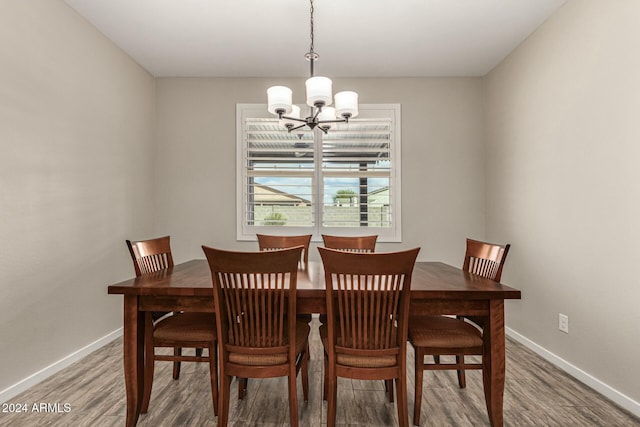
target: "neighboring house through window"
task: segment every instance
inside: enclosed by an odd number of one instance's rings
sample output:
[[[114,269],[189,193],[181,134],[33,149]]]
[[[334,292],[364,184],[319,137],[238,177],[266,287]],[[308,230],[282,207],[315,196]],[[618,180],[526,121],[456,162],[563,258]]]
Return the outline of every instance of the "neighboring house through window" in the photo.
[[[290,133],[278,124],[278,120],[269,114],[264,104],[237,104],[237,236],[239,240],[254,240],[256,234],[313,234],[317,240],[321,234],[350,235],[378,234],[378,241],[401,242],[400,206],[400,104],[360,105],[360,116],[345,123],[338,123],[326,134],[318,129],[312,131],[306,126]],[[303,113],[309,108],[300,106]]]

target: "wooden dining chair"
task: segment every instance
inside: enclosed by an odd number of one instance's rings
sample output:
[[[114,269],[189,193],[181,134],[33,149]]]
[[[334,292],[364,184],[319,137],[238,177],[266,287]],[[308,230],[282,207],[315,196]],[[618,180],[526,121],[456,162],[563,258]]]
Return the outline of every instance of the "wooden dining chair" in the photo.
[[[260,251],[269,251],[292,248],[299,246],[303,247],[299,264],[299,268],[303,270],[308,270],[308,264],[309,248],[312,235],[283,236],[277,235],[272,235],[256,234],[258,241]],[[248,382],[248,378],[238,378],[238,399],[242,400],[247,392]],[[297,314],[297,320],[307,323],[311,322],[312,318],[312,314]]]
[[[144,312],[145,327],[144,346],[144,371],[143,398],[141,412],[146,414],[149,405],[153,382],[155,361],[173,361],[173,379],[178,380],[180,373],[180,365],[181,361],[196,362],[209,362],[210,376],[214,414],[218,413],[217,355],[215,319],[212,313],[164,313],[164,316],[154,319],[152,312]],[[136,241],[125,240],[129,249],[137,276],[172,268],[174,264],[170,244],[170,236],[167,236],[148,240]],[[170,347],[174,349],[174,355],[156,354],[155,349],[160,347]],[[182,348],[195,348],[195,356],[183,355]],[[203,357],[202,348],[208,348],[208,356]]]
[[[466,251],[463,263],[463,270],[499,282],[501,278],[503,270],[510,247],[510,244],[502,245],[488,243],[471,239],[467,239],[466,244]]]
[[[359,252],[370,253],[375,252],[375,248],[378,235],[362,236],[336,236],[323,234],[322,236],[324,245],[326,248],[335,249],[352,252]]]
[[[471,239],[467,239],[465,256],[463,262],[463,270],[467,271],[476,275],[500,282],[503,270],[510,247],[510,244],[502,245],[488,243]],[[483,328],[484,321],[482,318],[471,316],[463,316]]]
[[[209,263],[212,277],[220,362],[219,427],[228,425],[230,388],[231,377],[248,378],[267,378],[288,376],[290,426],[298,426],[297,383],[297,373],[301,371],[304,401],[308,400],[309,325],[296,320],[296,297],[298,265],[303,247],[261,252],[239,252],[225,251],[204,246],[203,250]]]
[[[350,252],[365,253],[371,253],[375,252],[375,247],[377,239],[377,235],[363,236],[335,236],[322,234],[324,247],[328,248]],[[319,320],[321,324],[326,323],[326,314],[321,314]],[[393,400],[393,393],[390,393],[389,396],[392,402]],[[392,384],[392,382],[388,382],[388,384]]]
[[[300,269],[307,270],[308,268],[309,248],[312,235],[285,236],[257,234],[257,237],[260,251],[266,251],[284,249],[302,246],[303,249],[300,260]]]
[[[326,290],[327,323],[321,327],[320,334],[325,352],[325,387],[328,397],[327,426],[336,426],[337,377],[365,380],[395,380],[397,393],[398,426],[408,426],[406,370],[406,343],[411,280],[413,269],[419,248],[401,252],[387,253],[355,253],[319,247],[324,266]]]
[[[411,315],[409,321],[409,339],[415,350],[415,399],[413,423],[419,426],[422,398],[423,378],[424,370],[457,370],[458,381],[460,388],[466,387],[465,369],[482,369],[482,363],[465,363],[465,355],[483,356],[484,352],[482,332],[483,319],[479,317],[468,317],[473,323],[466,321],[466,317],[460,316],[454,317],[431,315]],[[498,281],[500,280],[510,245],[499,245],[468,239],[463,264],[463,270],[476,275]],[[455,363],[441,363],[440,358],[444,355],[455,356]],[[435,363],[425,363],[423,358],[427,355],[433,356]]]

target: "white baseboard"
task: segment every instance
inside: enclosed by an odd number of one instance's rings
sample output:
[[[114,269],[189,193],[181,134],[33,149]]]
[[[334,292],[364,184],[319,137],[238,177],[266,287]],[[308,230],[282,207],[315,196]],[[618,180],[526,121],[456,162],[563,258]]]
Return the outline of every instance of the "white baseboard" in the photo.
[[[578,380],[596,391],[636,416],[640,417],[640,403],[606,384],[579,368],[563,359],[532,341],[515,331],[507,327],[506,332],[507,336],[522,344],[543,358],[561,369]]]
[[[124,330],[120,328],[83,347],[46,367],[39,371],[1,391],[0,392],[0,403],[6,402],[31,387],[44,380],[105,345],[122,336]]]

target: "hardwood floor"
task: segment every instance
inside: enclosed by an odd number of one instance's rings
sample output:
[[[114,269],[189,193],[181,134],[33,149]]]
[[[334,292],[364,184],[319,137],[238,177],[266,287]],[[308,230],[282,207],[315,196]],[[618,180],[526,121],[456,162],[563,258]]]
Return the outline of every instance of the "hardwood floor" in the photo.
[[[117,340],[7,402],[11,405],[26,404],[28,412],[16,413],[0,412],[0,426],[77,426],[108,427],[125,425],[125,406],[121,340]],[[553,366],[518,343],[507,339],[507,367],[504,404],[504,426],[640,426],[639,420]],[[153,392],[148,414],[141,416],[138,426],[184,426],[203,427],[216,425],[211,404],[207,363],[183,363],[180,381],[171,380],[171,363],[157,362]],[[480,371],[467,371],[467,389],[458,389],[455,371],[426,372],[421,420],[423,426],[489,426],[485,405]],[[397,424],[395,406],[386,401],[383,382],[339,380],[337,423],[346,426],[392,426]],[[288,408],[287,387],[285,379],[264,380],[250,380],[248,395],[240,402],[234,394],[231,399],[230,426],[288,426]],[[310,377],[310,397],[307,403],[300,403],[300,426],[323,426],[326,422],[326,405],[322,401],[322,348],[317,332],[318,320],[312,322]],[[409,352],[409,414],[413,412],[413,349]],[[237,389],[234,382],[231,390],[235,394]],[[302,400],[301,387],[298,400]]]

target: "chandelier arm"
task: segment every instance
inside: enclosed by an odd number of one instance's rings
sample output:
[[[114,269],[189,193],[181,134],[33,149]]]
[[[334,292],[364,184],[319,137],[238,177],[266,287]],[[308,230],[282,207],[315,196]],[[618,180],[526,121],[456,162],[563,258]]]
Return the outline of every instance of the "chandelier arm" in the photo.
[[[279,118],[284,119],[292,120],[304,123],[308,122],[306,120],[306,119],[297,118],[293,117],[285,116],[284,115]]]
[[[305,123],[302,124],[296,127],[287,128],[289,133],[295,130],[301,129],[307,125],[306,120]]]
[[[348,122],[348,119],[344,118],[343,119],[329,120],[323,120],[317,121],[318,124],[329,123],[341,123]]]

